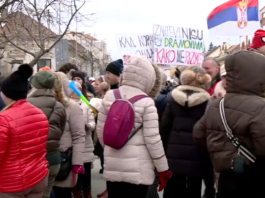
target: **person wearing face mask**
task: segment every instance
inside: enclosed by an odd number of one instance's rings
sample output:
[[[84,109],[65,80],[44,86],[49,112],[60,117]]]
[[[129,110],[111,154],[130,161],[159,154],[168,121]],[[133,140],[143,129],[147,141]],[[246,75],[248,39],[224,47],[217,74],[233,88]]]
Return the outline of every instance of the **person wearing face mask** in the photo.
[[[94,130],[95,126],[95,121],[92,109],[88,107],[86,103],[82,101],[78,95],[74,92],[73,92],[71,96],[71,100],[72,99],[79,104],[83,112],[85,122],[85,126],[84,126],[86,133],[86,138],[84,156],[84,162],[85,174],[80,174],[78,178],[77,184],[73,191],[74,198],[82,198],[82,193],[84,198],[92,198],[91,191],[91,171],[92,163],[96,158],[97,157],[93,154],[94,148],[94,147],[92,139],[92,131]],[[82,87],[80,83],[76,81],[75,80],[75,84],[77,88],[81,91]]]
[[[93,94],[87,91],[87,86],[85,80],[85,74],[83,72],[79,71],[76,71],[72,72],[72,80],[77,82],[80,83],[82,89],[81,90],[82,93],[89,102],[91,98],[92,99],[94,96]]]
[[[262,30],[260,29],[256,31],[255,34],[254,38],[253,39],[253,45],[249,47],[251,51],[252,50],[256,50],[263,54],[264,56],[265,54],[265,30]]]
[[[111,87],[111,89],[115,89],[119,88],[120,79],[120,75],[122,74],[124,68],[123,63],[124,62],[121,59],[114,61],[108,64],[106,68],[106,73],[107,71],[106,78],[109,82]]]
[[[60,73],[61,72],[62,72],[67,75],[68,79],[71,80],[72,80],[72,73],[75,71],[79,71],[78,67],[75,65],[71,63],[67,63],[63,65],[59,68]],[[93,86],[91,85],[89,81],[86,81],[86,84],[88,92],[93,93],[91,94],[95,95]]]

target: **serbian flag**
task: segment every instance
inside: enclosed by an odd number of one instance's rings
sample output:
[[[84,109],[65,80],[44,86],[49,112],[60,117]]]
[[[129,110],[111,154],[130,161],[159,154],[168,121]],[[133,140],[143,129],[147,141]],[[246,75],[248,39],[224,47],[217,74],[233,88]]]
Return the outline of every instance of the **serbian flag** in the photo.
[[[239,36],[252,35],[255,31],[261,27],[259,17],[259,11],[258,0],[231,0],[214,9],[209,15],[207,19],[208,27],[210,34],[216,36]]]

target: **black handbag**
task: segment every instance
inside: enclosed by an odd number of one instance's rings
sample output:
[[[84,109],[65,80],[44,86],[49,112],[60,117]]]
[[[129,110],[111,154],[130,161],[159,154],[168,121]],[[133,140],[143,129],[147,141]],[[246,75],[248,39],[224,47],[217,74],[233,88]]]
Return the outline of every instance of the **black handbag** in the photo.
[[[72,169],[72,148],[69,148],[67,151],[63,152],[61,152],[61,158],[60,156],[61,161],[60,166],[61,164],[60,169],[55,179],[57,181],[62,181],[66,180]]]

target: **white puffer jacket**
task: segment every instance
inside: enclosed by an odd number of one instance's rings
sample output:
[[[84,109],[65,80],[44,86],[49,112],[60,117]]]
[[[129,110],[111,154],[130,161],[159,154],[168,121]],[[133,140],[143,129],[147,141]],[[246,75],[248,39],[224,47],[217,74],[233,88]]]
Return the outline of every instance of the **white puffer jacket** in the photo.
[[[118,182],[125,182],[135,184],[149,185],[153,184],[155,177],[154,169],[156,168],[158,172],[162,172],[168,170],[168,164],[167,162],[159,133],[158,124],[158,114],[152,98],[144,98],[144,99],[138,101],[134,104],[135,112],[135,127],[138,128],[143,122],[143,128],[121,149],[119,151],[105,145],[104,154],[104,176],[107,181]],[[137,95],[144,95],[148,94],[151,97],[156,96],[160,90],[160,73],[157,67],[153,66],[146,58],[140,57],[133,57],[129,59],[128,64],[125,68],[122,79],[122,85],[119,89],[122,97],[129,99]],[[108,112],[115,99],[113,91],[111,89],[105,96],[102,102],[102,105],[99,111],[97,127],[97,132],[99,140],[104,147],[103,136],[103,130]]]

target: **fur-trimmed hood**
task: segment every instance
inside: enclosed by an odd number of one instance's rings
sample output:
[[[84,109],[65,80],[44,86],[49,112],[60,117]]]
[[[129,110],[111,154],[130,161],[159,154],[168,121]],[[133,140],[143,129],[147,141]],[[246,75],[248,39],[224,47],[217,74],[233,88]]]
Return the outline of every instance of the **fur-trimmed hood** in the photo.
[[[210,95],[205,90],[200,88],[187,85],[183,85],[179,86],[172,91],[172,97],[176,102],[182,106],[191,107],[193,107],[202,104],[202,103],[207,101],[210,99]]]
[[[161,86],[161,75],[159,70],[157,66],[153,64],[144,57],[138,56],[133,56],[128,60],[128,64],[125,68],[122,76],[121,85],[123,85],[138,88],[152,98],[156,98],[159,95]]]

